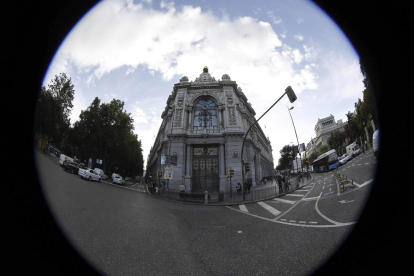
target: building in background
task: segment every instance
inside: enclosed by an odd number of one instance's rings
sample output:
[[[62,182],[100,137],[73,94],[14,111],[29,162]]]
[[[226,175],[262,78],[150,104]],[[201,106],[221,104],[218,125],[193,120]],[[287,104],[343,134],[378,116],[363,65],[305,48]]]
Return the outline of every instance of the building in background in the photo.
[[[330,116],[320,119],[319,118],[315,126],[315,131],[316,137],[311,139],[311,140],[307,145],[307,155],[310,156],[313,152],[317,152],[323,145],[328,145],[327,140],[330,136],[332,132],[336,131],[345,132],[345,126],[347,122],[343,123],[341,119],[336,122],[334,116],[331,114]]]
[[[255,121],[255,112],[242,90],[227,74],[223,75],[221,80],[217,80],[208,73],[208,68],[204,67],[200,76],[193,81],[189,81],[188,77],[184,76],[175,85],[167,100],[165,109],[161,116],[163,120],[147,160],[146,170],[148,179],[164,181],[170,190],[176,190],[183,182],[189,192],[226,192],[230,190],[230,181],[226,176],[230,168],[235,172],[231,182],[233,192],[236,183],[242,182],[242,172],[240,155],[244,136],[248,129]],[[250,170],[244,178],[255,186],[264,177],[273,175],[273,163],[272,148],[269,140],[262,131],[260,125],[256,124],[249,133],[244,146],[244,161],[250,164]],[[168,172],[167,178],[164,172]]]

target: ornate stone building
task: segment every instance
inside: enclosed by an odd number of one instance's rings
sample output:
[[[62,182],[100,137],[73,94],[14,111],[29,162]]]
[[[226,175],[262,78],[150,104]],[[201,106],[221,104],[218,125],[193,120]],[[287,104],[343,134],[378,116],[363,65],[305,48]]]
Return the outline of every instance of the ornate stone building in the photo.
[[[227,74],[223,75],[221,80],[217,80],[208,73],[208,68],[204,67],[200,76],[191,82],[185,75],[174,86],[173,90],[167,100],[165,109],[161,116],[163,120],[154,143],[147,160],[146,175],[156,180],[165,181],[170,190],[176,190],[183,182],[188,191],[197,192],[227,192],[230,188],[230,180],[226,177],[229,168],[234,170],[234,175],[231,182],[233,191],[236,183],[242,181],[241,154],[242,142],[245,134],[249,128],[255,121],[255,112],[242,90]],[[246,139],[244,147],[244,160],[250,164],[250,170],[244,178],[256,185],[265,176],[273,175],[273,163],[272,148],[269,140],[264,134],[259,124],[253,127]],[[172,167],[172,179],[167,181],[164,177],[158,178],[157,172],[164,172]]]
[[[319,118],[315,126],[315,130],[316,138],[314,138],[308,143],[307,148],[307,154],[308,156],[314,152],[319,150],[322,145],[328,145],[327,140],[331,134],[333,132],[338,130],[342,132],[345,131],[345,126],[347,122],[343,123],[341,119],[336,122],[334,116],[331,114],[330,116],[320,119]]]

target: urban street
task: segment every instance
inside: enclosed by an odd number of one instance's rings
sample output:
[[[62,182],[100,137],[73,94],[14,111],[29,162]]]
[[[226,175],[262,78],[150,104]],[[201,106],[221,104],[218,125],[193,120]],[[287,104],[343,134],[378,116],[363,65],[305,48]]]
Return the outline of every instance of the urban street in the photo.
[[[40,151],[36,151],[36,161],[45,198],[61,230],[80,255],[100,273],[109,275],[305,275],[313,273],[331,257],[341,246],[355,226],[369,196],[374,180],[376,160],[371,149],[328,173],[312,173],[312,178],[301,188],[279,197],[247,204],[238,204],[222,206],[207,206],[203,204],[179,203],[157,198],[146,192],[146,187],[140,183],[128,183],[124,186],[115,185],[108,181],[97,182],[81,179],[78,175],[67,172]],[[338,173],[351,179],[344,186],[340,185],[334,173]]]

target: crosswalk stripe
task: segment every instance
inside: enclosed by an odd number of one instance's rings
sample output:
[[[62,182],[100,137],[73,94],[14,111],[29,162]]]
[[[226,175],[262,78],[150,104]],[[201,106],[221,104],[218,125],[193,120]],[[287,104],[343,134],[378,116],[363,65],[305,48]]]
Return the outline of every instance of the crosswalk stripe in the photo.
[[[263,202],[258,202],[258,204],[262,206],[264,208],[271,213],[276,216],[280,214],[281,212],[278,210]]]
[[[239,205],[239,208],[241,211],[248,212],[248,211],[245,205]]]
[[[279,201],[285,203],[293,204],[297,202],[295,201],[288,200],[277,198],[272,199],[275,201]]]
[[[295,194],[287,194],[284,196],[291,196],[302,197],[305,195]]]

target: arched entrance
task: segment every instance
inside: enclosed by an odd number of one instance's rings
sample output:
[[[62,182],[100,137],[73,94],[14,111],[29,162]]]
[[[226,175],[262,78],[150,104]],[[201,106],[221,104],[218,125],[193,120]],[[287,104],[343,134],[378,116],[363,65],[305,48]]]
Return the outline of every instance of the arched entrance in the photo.
[[[219,182],[219,163],[218,146],[214,145],[205,145],[201,146],[194,146],[193,151],[192,181],[192,192],[202,192],[206,191],[213,192],[218,192],[220,187]]]

